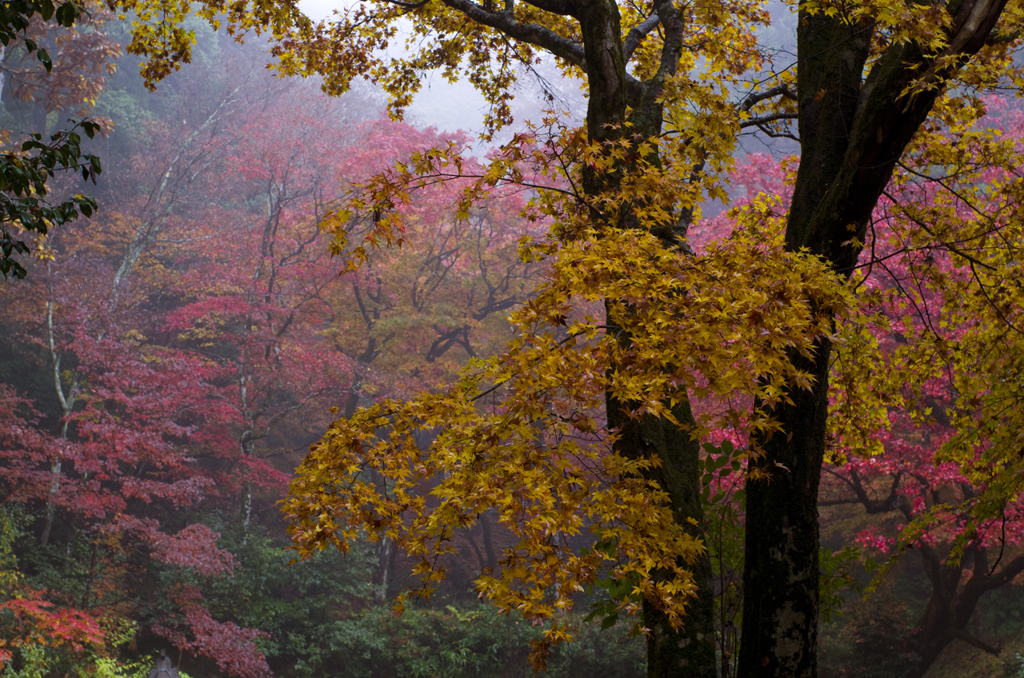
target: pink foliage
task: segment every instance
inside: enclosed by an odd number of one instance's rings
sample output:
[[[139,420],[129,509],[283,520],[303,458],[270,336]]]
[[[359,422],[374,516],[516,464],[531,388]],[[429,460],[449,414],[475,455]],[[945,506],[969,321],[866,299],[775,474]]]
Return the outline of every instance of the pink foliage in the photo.
[[[232,554],[216,547],[216,542],[221,536],[200,523],[188,526],[173,536],[158,534],[153,541],[153,555],[156,560],[183,568],[191,569],[199,574],[207,576],[232,575],[235,563]]]
[[[983,488],[964,475],[959,464],[940,457],[938,452],[958,434],[947,415],[957,404],[956,374],[938,368],[931,375],[894,396],[887,410],[888,425],[861,432],[864,438],[881,443],[882,455],[865,457],[852,441],[837,441],[830,452],[843,462],[831,468],[823,481],[831,503],[861,503],[872,512],[899,516],[899,520],[868,528],[856,537],[860,544],[886,554],[899,542],[900,528],[944,504],[953,507],[970,502]],[[973,274],[966,260],[953,256],[944,242],[910,242],[907,218],[897,203],[954,205],[964,220],[977,218],[967,201],[951,197],[946,187],[924,177],[911,177],[899,184],[893,183],[879,202],[855,279],[877,320],[870,330],[883,358],[874,365],[877,374],[892,368],[886,361],[910,341],[937,335],[942,345],[954,345],[972,326],[948,324],[942,285],[966,284]],[[690,236],[695,249],[728,235],[736,226],[735,213],[754,205],[765,219],[786,217],[792,192],[789,160],[778,161],[764,154],[748,156],[737,164],[731,181],[736,193],[730,211],[696,224]],[[976,526],[950,508],[949,515],[936,514],[932,529],[919,537],[921,543],[948,543],[970,527],[970,541],[979,548],[1021,542],[1024,509],[1019,501],[1003,508],[1003,519]],[[995,96],[986,101],[989,113],[978,126],[997,130],[1024,149],[1024,111],[1017,102]],[[981,171],[981,183],[1006,181],[1005,170],[995,167]],[[841,380],[833,380],[833,412],[841,410]],[[728,431],[719,435],[743,445],[742,432]],[[992,204],[992,214],[1005,214],[1007,205]],[[700,403],[698,407],[714,407],[714,403]]]
[[[183,610],[183,623],[170,626],[159,624],[152,626],[155,632],[171,641],[178,648],[194,652],[214,660],[221,671],[239,678],[268,678],[272,674],[264,656],[256,644],[259,639],[268,638],[269,634],[255,629],[243,628],[232,622],[222,622],[215,620],[201,603],[203,597],[194,587],[185,586],[175,592],[173,597]]]
[[[185,606],[185,622],[192,632],[194,639],[187,647],[214,660],[221,671],[240,678],[263,678],[272,675],[263,653],[259,651],[255,641],[261,638],[270,637],[266,633],[253,629],[242,628],[231,622],[219,622],[213,619],[205,608],[196,603],[190,603]]]

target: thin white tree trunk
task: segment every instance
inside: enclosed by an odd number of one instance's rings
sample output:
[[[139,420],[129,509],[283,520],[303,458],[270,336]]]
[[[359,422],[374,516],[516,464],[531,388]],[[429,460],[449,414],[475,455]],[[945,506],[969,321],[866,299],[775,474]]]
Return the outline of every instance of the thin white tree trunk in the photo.
[[[69,417],[75,404],[78,383],[77,374],[74,378],[66,395],[60,375],[61,356],[56,349],[53,321],[53,313],[54,305],[52,299],[47,301],[47,319],[48,347],[53,368],[53,383],[61,409],[61,421],[58,442],[60,446],[54,453],[50,469],[51,475],[44,525],[40,538],[40,543],[45,546],[49,540],[55,516],[56,502],[60,487],[64,443],[67,439]]]

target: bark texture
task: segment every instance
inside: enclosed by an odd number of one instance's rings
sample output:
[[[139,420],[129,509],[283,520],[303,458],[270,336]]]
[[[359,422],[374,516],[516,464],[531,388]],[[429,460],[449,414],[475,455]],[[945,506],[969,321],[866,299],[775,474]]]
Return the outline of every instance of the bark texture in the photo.
[[[994,29],[1006,0],[966,0],[945,6],[952,19],[948,34],[948,48],[937,58],[930,58],[914,43],[893,45],[874,63],[866,79],[862,77],[871,45],[873,23],[849,24],[841,16],[831,17],[801,9],[798,24],[798,124],[802,154],[785,234],[787,250],[805,249],[826,259],[838,274],[850,277],[857,260],[871,214],[906,147],[931,110],[948,77],[982,47]],[[767,479],[748,482],[745,556],[743,624],[738,673],[741,678],[815,678],[817,674],[817,646],[819,587],[818,487],[825,447],[830,344],[820,343],[814,361],[793,355],[794,364],[816,376],[814,390],[791,392],[793,404],[775,408],[784,433],[756,441],[764,452],[753,464]]]
[[[612,141],[623,135],[629,104],[630,133],[643,140],[661,134],[664,113],[658,99],[664,79],[675,72],[681,50],[679,18],[671,2],[657,5],[666,36],[661,68],[653,78],[642,83],[628,76],[618,7],[613,0],[587,0],[577,3],[576,10],[581,27],[589,89],[587,125],[589,139],[596,141]],[[669,421],[648,415],[638,420],[627,417],[630,405],[609,396],[607,403],[609,425],[621,431],[616,451],[628,457],[659,458],[662,464],[651,476],[670,496],[676,522],[689,528],[694,537],[703,537],[704,519],[700,502],[699,443]],[[713,585],[710,561],[706,554],[698,562],[685,564],[693,572],[700,594],[690,602],[684,627],[674,630],[665,614],[645,601],[643,608],[643,624],[652,631],[648,638],[648,676],[657,677],[715,678],[716,666],[713,626]],[[584,174],[584,191],[591,196],[615,189],[622,172]],[[675,413],[680,422],[694,423],[689,406],[680,406]],[[628,212],[618,216],[620,227],[633,227],[633,220]],[[659,234],[669,245],[677,244],[676,233],[670,230]],[[621,339],[629,342],[628,332]]]
[[[675,73],[681,52],[680,27],[677,12],[670,2],[656,5],[666,35],[660,70],[648,81],[640,82],[628,76],[618,6],[611,0],[589,0],[576,4],[584,45],[589,91],[587,127],[590,140],[610,141],[621,137],[627,117],[627,103],[632,109],[628,118],[631,135],[647,140],[661,133],[664,113],[658,99],[665,78]],[[607,401],[609,425],[621,432],[615,450],[630,458],[658,458],[662,465],[650,475],[670,496],[675,520],[697,538],[704,537],[704,516],[700,501],[699,442],[691,440],[689,433],[666,420],[650,416],[634,419],[626,416],[631,404],[620,402],[610,395]],[[650,631],[647,656],[648,674],[651,678],[716,678],[716,665],[713,623],[714,593],[710,560],[706,553],[699,561],[685,565],[692,572],[700,593],[689,603],[684,627],[673,629],[666,615],[645,600],[643,607],[643,623]],[[615,189],[621,172],[601,174],[587,172],[584,176],[584,191],[591,196]],[[670,245],[678,245],[678,233],[670,226],[657,234]],[[688,405],[682,405],[674,413],[680,422],[693,424],[693,417]],[[619,216],[619,227],[630,228],[636,224],[629,211]],[[628,333],[622,333],[621,341],[629,342]]]
[[[704,514],[700,496],[699,443],[667,420],[649,416],[633,420],[625,415],[626,405],[609,398],[609,424],[620,430],[619,453],[631,458],[660,458],[661,466],[648,474],[670,495],[674,519],[685,527],[692,536],[703,539],[705,532]],[[714,638],[714,592],[711,562],[706,552],[698,561],[684,564],[692,572],[699,594],[689,602],[683,628],[673,629],[666,616],[654,606],[645,601],[643,609],[644,626],[650,630],[647,640],[648,677],[717,678]],[[681,422],[693,421],[689,405],[683,404],[673,409],[673,413]]]

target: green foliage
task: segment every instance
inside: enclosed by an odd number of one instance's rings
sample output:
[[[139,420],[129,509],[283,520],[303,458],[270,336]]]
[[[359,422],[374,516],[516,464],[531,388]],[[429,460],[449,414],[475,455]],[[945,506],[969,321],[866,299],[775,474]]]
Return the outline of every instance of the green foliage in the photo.
[[[371,609],[358,616],[337,622],[330,637],[324,665],[343,666],[345,678],[375,678],[379,676],[394,676],[454,678],[489,678],[493,676],[527,676],[532,674],[525,661],[531,645],[540,641],[543,631],[515,615],[501,615],[481,603],[459,609],[453,606],[440,610],[411,608],[399,617],[389,610],[381,608]],[[644,640],[621,632],[603,632],[594,624],[583,623],[576,628],[576,642],[560,646],[548,662],[547,670],[540,675],[566,677],[601,675],[610,678],[638,678],[645,674]]]
[[[139,659],[126,659],[116,656],[93,656],[91,663],[91,675],[95,678],[147,678],[151,662]],[[112,648],[125,648],[134,643],[138,628],[138,623],[133,620],[124,619],[120,621],[117,627],[109,631],[106,638],[108,646]],[[183,673],[179,672],[180,678],[189,678]]]
[[[588,678],[592,676],[601,676],[605,678],[639,678],[647,675],[646,660],[646,640],[644,636],[613,629],[604,630],[593,624],[576,623],[574,642],[560,645],[548,662],[548,675],[569,678]]]
[[[699,461],[702,503],[705,515],[706,539],[716,589],[714,622],[717,640],[717,648],[725,673],[727,666],[734,673],[741,622],[742,598],[742,576],[744,561],[744,536],[743,519],[746,503],[746,495],[741,479],[744,468],[742,452],[735,449],[731,442],[725,440],[718,446],[706,442],[702,447],[704,452]]]
[[[1006,678],[1024,678],[1024,655],[1018,652],[1019,653],[1015,653],[1014,660],[1008,662],[1005,675]]]
[[[17,225],[21,230],[45,236],[50,227],[73,221],[81,214],[89,218],[96,208],[96,200],[79,194],[53,205],[46,201],[47,183],[58,172],[70,171],[81,172],[83,179],[95,179],[102,169],[97,156],[82,153],[79,128],[91,139],[100,127],[96,122],[84,120],[50,136],[49,142],[44,142],[41,134],[34,133],[22,144],[20,153],[8,152],[0,153],[0,272],[5,279],[11,276],[23,278],[27,271],[14,257],[30,253],[30,246],[11,231],[11,225]],[[55,20],[59,27],[71,28],[84,12],[83,6],[71,0],[55,5],[52,0],[14,0],[0,4],[0,41],[6,48],[18,39],[28,53],[34,53],[48,73],[53,69],[51,55],[25,34],[36,14],[45,22]]]
[[[526,661],[531,645],[541,639],[544,631],[517,616],[496,614],[492,607],[478,603],[458,603],[439,608],[411,604],[399,617],[388,603],[377,603],[370,577],[376,562],[371,543],[364,542],[345,556],[328,549],[306,560],[290,563],[294,554],[253,524],[248,534],[239,527],[217,525],[224,535],[219,544],[233,553],[237,563],[233,576],[186,582],[201,585],[205,601],[214,615],[269,632],[271,637],[261,642],[261,649],[278,675],[306,678],[322,675],[329,666],[334,675],[346,678],[373,678],[389,676],[464,678],[532,675]],[[546,675],[563,677],[601,675],[613,678],[630,678],[644,675],[644,639],[621,631],[601,631],[600,625],[576,618],[571,623],[578,641],[560,647],[549,660]],[[174,585],[164,580],[161,589]]]
[[[56,649],[36,644],[27,644],[19,647],[16,654],[16,659],[6,664],[0,674],[0,678],[47,678],[58,662]]]
[[[38,60],[49,73],[54,65],[47,51],[39,47],[35,41],[24,35],[28,28],[33,17],[38,14],[43,21],[49,21],[55,17],[59,26],[70,28],[84,11],[83,6],[71,0],[55,5],[52,0],[10,0],[0,4],[0,41],[5,47],[20,37],[27,52],[35,52]]]
[[[10,226],[15,225],[26,231],[45,236],[51,226],[61,225],[75,220],[79,214],[90,218],[97,207],[95,199],[79,194],[53,205],[45,200],[48,191],[47,182],[55,177],[58,172],[72,171],[81,173],[83,180],[94,180],[101,171],[100,159],[94,155],[81,153],[81,136],[75,131],[79,128],[91,139],[99,129],[99,124],[89,120],[73,123],[71,128],[54,133],[48,142],[44,142],[40,133],[34,133],[22,144],[20,153],[0,153],[0,273],[5,277],[25,278],[26,270],[14,257],[29,254],[31,248]]]
[[[613,574],[595,579],[590,591],[595,588],[605,593],[604,597],[591,604],[590,612],[584,619],[585,623],[600,618],[600,627],[602,631],[612,628],[617,624],[620,612],[626,601],[635,605],[640,604],[640,599],[636,591],[640,581],[640,577],[633,572],[620,576]],[[606,540],[599,540],[593,548],[610,556],[614,551],[615,546],[613,542]],[[637,621],[630,633],[634,635],[640,629]],[[585,546],[581,551],[582,555],[586,555],[589,550]]]
[[[296,675],[312,675],[312,667],[322,666],[324,638],[330,638],[339,619],[354,616],[372,597],[371,580],[372,550],[368,547],[354,550],[347,558],[336,552],[324,552],[309,560],[291,563],[295,555],[253,524],[247,535],[239,526],[223,528],[221,546],[234,553],[237,563],[233,576],[211,579],[203,588],[204,596],[216,616],[235,620],[243,626],[258,628],[269,633],[271,637],[261,642],[261,648],[270,662],[293,661]]]
[[[823,622],[827,623],[831,621],[834,615],[841,614],[843,605],[846,600],[845,592],[851,590],[859,592],[861,588],[860,582],[855,578],[853,573],[860,563],[861,552],[856,546],[846,546],[836,551],[829,548],[821,548],[819,552],[820,582],[820,611]]]
[[[0,597],[7,598],[20,577],[17,559],[14,550],[14,546],[17,540],[22,534],[20,512],[10,507],[0,507]]]
[[[824,643],[827,649],[822,654],[822,674],[845,678],[900,678],[908,674],[917,664],[918,658],[909,648],[912,629],[912,614],[908,605],[887,595],[878,595],[852,607],[847,614],[848,622],[843,626],[828,624],[823,629]]]

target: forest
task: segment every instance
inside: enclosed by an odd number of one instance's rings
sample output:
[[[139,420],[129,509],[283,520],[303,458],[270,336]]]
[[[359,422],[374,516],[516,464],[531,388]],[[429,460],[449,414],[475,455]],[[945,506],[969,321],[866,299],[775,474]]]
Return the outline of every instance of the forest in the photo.
[[[289,1],[10,0],[0,17],[0,678],[143,678],[164,649],[183,678],[355,677],[1018,678],[1024,676],[1024,230],[1023,3],[1006,0],[614,3],[610,0],[351,2],[323,19]],[[485,101],[480,130],[440,129],[417,121],[416,98],[430,78],[473,85]],[[465,105],[441,86],[441,107]],[[580,89],[584,118],[564,93]]]

